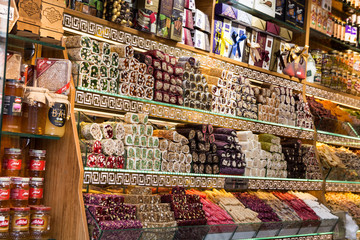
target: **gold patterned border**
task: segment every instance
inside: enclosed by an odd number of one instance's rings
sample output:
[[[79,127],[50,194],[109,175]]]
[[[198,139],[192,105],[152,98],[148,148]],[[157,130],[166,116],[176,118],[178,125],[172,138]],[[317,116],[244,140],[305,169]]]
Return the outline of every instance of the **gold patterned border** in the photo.
[[[352,106],[359,108],[360,108],[360,100],[351,97],[345,96],[341,94],[328,91],[318,88],[311,86],[306,85],[306,94],[313,95],[316,97],[318,97],[326,99],[347,105]]]
[[[347,138],[345,137],[335,136],[328,134],[318,133],[317,136],[317,141],[329,144],[339,145],[344,146],[356,148],[360,148],[360,139]]]
[[[248,183],[248,189],[252,189],[255,190],[259,189],[268,190],[291,190],[308,191],[312,190],[314,191],[318,191],[322,189],[322,182],[318,182],[298,181],[289,181],[283,180],[285,181],[277,180],[266,180],[250,179]]]
[[[326,235],[308,236],[298,237],[284,238],[279,239],[281,240],[332,240],[333,238],[332,234],[327,234]]]
[[[165,53],[173,55],[177,57],[184,56],[193,56],[200,60],[204,66],[208,66],[225,69],[248,78],[281,86],[290,88],[298,91],[302,91],[303,87],[302,83],[297,82],[258,71],[210,57],[205,54],[198,54],[194,52],[164,44],[135,35],[90,21],[65,13],[63,20],[63,27],[77,31],[79,34],[83,33],[124,44],[128,44],[143,50],[151,50],[156,49],[164,51]]]
[[[209,177],[187,176],[168,175],[158,174],[135,173],[125,172],[127,173],[119,172],[91,171],[85,170],[84,173],[84,177],[83,184],[106,185],[140,186],[159,187],[172,187],[179,186],[191,188],[224,188],[225,178],[217,177]]]
[[[359,184],[343,183],[339,183],[327,182],[326,185],[326,191],[344,192],[360,192],[360,182]]]
[[[221,127],[232,128],[238,130],[250,130],[254,132],[274,134],[281,136],[313,140],[314,135],[312,131],[298,129],[282,126],[243,120],[229,116],[230,117],[208,113],[189,110],[174,106],[165,106],[160,104],[137,101],[109,95],[87,91],[76,90],[75,103],[76,107],[82,108],[93,109],[116,113],[123,112],[146,113],[151,117],[181,122],[188,122],[204,124],[210,124]]]

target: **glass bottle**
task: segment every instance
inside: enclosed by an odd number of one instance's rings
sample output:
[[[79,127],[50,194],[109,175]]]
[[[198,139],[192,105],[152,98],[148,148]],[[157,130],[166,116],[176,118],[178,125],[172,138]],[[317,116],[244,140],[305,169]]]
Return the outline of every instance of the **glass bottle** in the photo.
[[[2,131],[20,132],[21,130],[22,107],[22,105],[24,94],[23,82],[18,80],[12,79],[6,79],[5,83],[3,109]]]
[[[45,134],[47,135],[51,135],[61,137],[64,135],[65,131],[65,124],[68,116],[69,106],[70,104],[68,100],[68,96],[60,94],[53,94],[49,93],[49,95],[53,100],[54,103],[50,108],[48,107],[47,111],[45,129]]]
[[[44,179],[42,178],[32,178],[30,179],[29,190],[29,205],[40,205],[42,204],[43,196],[44,185],[43,183]]]
[[[13,148],[5,148],[4,151],[4,153],[2,165],[2,175],[5,176],[19,176],[20,174],[22,163],[22,153],[21,149]]]
[[[50,212],[51,208],[46,206],[31,206],[30,228],[31,237],[35,239],[47,239],[49,238],[50,228]]]
[[[30,149],[29,152],[29,159],[27,169],[27,175],[30,177],[41,177],[41,178],[45,177],[46,154],[46,150],[40,150]]]
[[[0,209],[3,208],[8,208],[10,205],[10,178],[8,177],[0,177]]]
[[[0,239],[9,239],[9,234],[10,216],[10,208],[0,208]]]
[[[22,240],[27,240],[29,237],[30,216],[30,208],[28,207],[17,207],[15,208],[11,208],[11,216],[10,233],[11,239]]]
[[[11,178],[11,182],[10,201],[10,205],[13,207],[24,207],[28,206],[29,192],[29,183],[30,179],[28,178],[15,177]]]

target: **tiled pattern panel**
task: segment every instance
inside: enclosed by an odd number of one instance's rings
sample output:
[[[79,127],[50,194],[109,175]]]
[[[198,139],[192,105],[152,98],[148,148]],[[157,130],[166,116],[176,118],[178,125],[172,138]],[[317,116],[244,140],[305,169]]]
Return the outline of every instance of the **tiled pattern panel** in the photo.
[[[306,86],[306,94],[308,94],[323,98],[345,104],[356,107],[360,108],[360,100],[358,99],[353,98],[345,96],[332,92],[331,92],[321,89],[311,86]]]
[[[332,235],[330,234],[325,234],[327,235],[311,236],[298,237],[290,238],[283,238],[279,240],[330,240],[332,239]]]
[[[131,45],[134,47],[144,50],[160,49],[166,53],[171,54],[177,57],[184,56],[193,56],[200,60],[204,66],[210,66],[225,69],[249,78],[282,86],[291,88],[298,91],[302,91],[303,84],[283,78],[264,73],[219,60],[205,55],[195,53],[184,49],[171,46],[141,37],[112,28],[105,26],[86,20],[68,14],[64,14],[63,22],[63,26],[74,30],[117,42]]]
[[[360,183],[358,184],[340,183],[332,183],[327,182],[326,185],[326,191],[332,191],[349,192],[360,192]]]
[[[223,178],[202,177],[184,176],[153,174],[131,173],[112,172],[90,171],[84,171],[84,184],[105,185],[120,185],[127,186],[132,185],[141,186],[164,187],[171,187],[180,186],[192,188],[224,188],[225,179]]]
[[[177,121],[181,121],[205,124],[213,124],[211,125],[242,130],[249,130],[256,132],[274,134],[281,136],[284,136],[311,140],[314,136],[312,131],[301,130],[279,126],[242,120],[236,118],[221,116],[209,113],[205,113],[182,109],[175,107],[171,107],[144,102],[126,99],[119,97],[97,93],[77,90],[76,93],[75,102],[76,106],[87,108],[103,110],[103,111],[122,112],[147,113],[152,117],[167,119]]]
[[[317,136],[317,141],[326,143],[339,145],[340,144],[344,146],[359,148],[360,148],[360,138],[359,140],[347,138],[340,137],[338,136],[334,136],[326,134],[318,133]]]
[[[270,180],[266,180],[250,179],[248,183],[248,189],[255,189],[253,190],[259,189],[268,190],[266,189],[273,190],[294,190],[305,191],[314,190],[314,191],[323,189],[322,188],[322,182],[318,182],[296,181],[292,181]]]

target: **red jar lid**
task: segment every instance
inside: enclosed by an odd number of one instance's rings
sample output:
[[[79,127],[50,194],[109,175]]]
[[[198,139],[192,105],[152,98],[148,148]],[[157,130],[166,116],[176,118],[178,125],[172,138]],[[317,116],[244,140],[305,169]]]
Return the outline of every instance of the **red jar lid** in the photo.
[[[6,212],[10,211],[10,208],[0,208],[0,212]]]
[[[38,206],[32,205],[30,207],[31,210],[44,211],[50,211],[51,209],[51,207],[45,206],[40,206],[42,205]]]
[[[13,211],[30,211],[30,207],[15,207],[10,209]]]

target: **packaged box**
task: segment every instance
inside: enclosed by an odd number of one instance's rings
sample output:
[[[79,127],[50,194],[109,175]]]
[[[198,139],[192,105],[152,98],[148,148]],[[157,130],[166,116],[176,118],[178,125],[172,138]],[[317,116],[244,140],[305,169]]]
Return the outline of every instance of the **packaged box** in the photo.
[[[191,11],[195,11],[196,7],[195,0],[184,0],[186,1],[185,4],[185,8],[187,8],[191,10]]]
[[[232,7],[229,5],[222,3],[217,3],[215,7],[215,13],[216,15],[224,17],[232,20],[236,20],[237,18],[237,9]]]
[[[229,48],[230,50],[233,43],[231,36],[232,23],[231,20],[225,18],[223,22],[222,35],[225,41],[224,41],[220,44],[224,44],[220,47],[220,55],[226,57],[230,56],[228,54],[229,50]]]
[[[19,21],[29,24],[37,26],[40,26],[41,20],[41,0],[19,0],[18,5],[19,17]]]
[[[252,17],[252,15],[248,13],[238,9],[237,12],[237,19],[235,21],[243,25],[247,26],[251,26],[252,20],[253,15]]]
[[[296,25],[300,27],[301,28],[305,27],[304,26],[305,9],[305,7],[304,6],[300,4],[296,4]],[[325,26],[327,26],[326,24]]]
[[[262,67],[263,65],[264,60],[266,60],[266,57],[270,57],[265,53],[266,42],[267,34],[266,34],[262,32],[258,32],[257,35],[257,42],[260,46],[260,48],[258,48],[258,52],[260,57],[260,59],[255,59],[254,63],[253,65],[258,67]]]
[[[280,33],[279,37],[284,40],[287,41],[291,41],[293,36],[293,32],[291,30],[281,27],[280,28]]]
[[[275,17],[275,10],[276,0],[254,0],[254,9],[268,15],[272,17]]]
[[[209,19],[208,15],[205,14],[205,30],[204,31],[208,33],[212,32],[211,31]]]
[[[271,55],[270,64],[269,70],[272,71],[277,71],[278,63],[278,56],[280,56],[280,44],[282,40],[278,38],[274,38],[273,41],[272,51]]]
[[[265,69],[269,70],[270,69],[270,65],[272,56],[272,48],[274,39],[275,38],[267,34],[266,39],[264,52],[260,55],[262,55],[262,62],[263,60],[262,68]]]
[[[193,17],[192,14],[191,10],[187,9],[184,9],[184,15],[183,22],[183,26],[189,29],[193,29],[194,27]]]
[[[149,10],[155,13],[157,13],[159,8],[159,0],[138,0],[137,3],[137,8],[140,9],[144,9]],[[99,1],[98,1],[96,2],[101,2]]]
[[[173,8],[172,12],[171,23],[170,38],[173,40],[178,41],[180,42],[182,38],[182,23],[184,8],[184,0],[173,0]]]
[[[209,41],[208,34],[196,29],[192,31],[194,46],[196,48],[208,51],[210,47]]]
[[[322,0],[321,3],[322,8],[327,11],[330,12],[331,12],[332,6],[332,0]]]
[[[280,45],[279,50],[280,50],[279,54],[280,58],[277,58],[277,67],[276,71],[279,73],[283,74],[283,67],[281,63],[281,60],[285,65],[286,61],[287,56],[288,55],[284,54],[286,50],[286,44],[288,44],[284,41],[280,41]],[[279,59],[282,58],[282,60]],[[285,67],[287,66],[283,66]]]
[[[183,43],[189,46],[193,46],[192,47],[194,46],[192,39],[191,32],[189,29],[185,28],[183,28]]]
[[[229,52],[229,58],[239,61],[243,60],[242,59],[243,54],[244,50],[244,44],[245,46],[247,41],[246,31],[246,27],[238,24],[233,23],[232,25],[231,36],[233,43]]]
[[[252,27],[256,29],[261,31],[265,31],[266,29],[266,21],[261,19],[254,16],[252,16],[251,28]]]
[[[158,16],[157,23],[157,31],[156,35],[160,37],[167,38],[171,37],[170,36],[170,32],[171,20],[173,5],[173,0],[161,0]]]
[[[45,29],[60,33],[63,33],[63,17],[64,7],[59,6],[51,4],[48,3],[43,1],[42,3],[41,18],[41,29]]]
[[[322,31],[325,35],[327,31],[327,24],[329,16],[329,13],[325,10],[323,8],[322,15],[323,13],[322,19],[323,23],[322,21]]]
[[[249,62],[249,58],[250,48],[248,44],[250,44],[252,36],[252,29],[250,27],[246,27],[246,33],[245,31],[246,37],[246,41],[245,39],[244,47],[242,53],[241,61],[245,63],[247,63]]]
[[[222,32],[223,22],[224,18],[218,16],[214,16],[214,28],[213,45],[213,53],[218,54],[220,54],[220,46],[221,42],[220,37]]]
[[[271,22],[266,22],[266,32],[274,36],[278,36],[280,33],[280,27],[277,25]]]
[[[296,23],[296,1],[294,0],[286,0],[286,8],[285,21],[287,22],[295,25]]]
[[[316,3],[312,2],[311,5],[311,10],[310,15],[311,13],[310,20],[310,27],[314,29],[316,29],[317,17],[317,7]]]
[[[285,0],[276,0],[275,14],[275,18],[276,18],[282,21],[285,21],[285,8],[286,10],[285,4]]]
[[[254,0],[237,0],[237,2],[241,4],[250,8],[254,8]]]
[[[260,49],[258,48],[254,48],[248,47],[250,48],[249,51],[248,64],[254,66],[255,61],[256,62],[255,56],[256,50],[258,55],[260,54]],[[252,29],[251,38],[249,41],[249,45],[254,46],[258,43],[257,39],[259,31],[253,30]]]
[[[199,29],[203,31],[205,31],[206,27],[206,16],[203,12],[198,9],[196,9],[194,15],[194,27]]]
[[[322,10],[321,6],[318,6],[317,4],[316,13],[316,30],[321,31],[322,31],[323,17]]]

